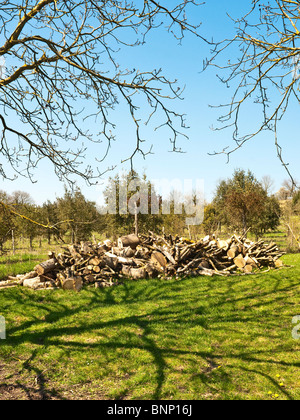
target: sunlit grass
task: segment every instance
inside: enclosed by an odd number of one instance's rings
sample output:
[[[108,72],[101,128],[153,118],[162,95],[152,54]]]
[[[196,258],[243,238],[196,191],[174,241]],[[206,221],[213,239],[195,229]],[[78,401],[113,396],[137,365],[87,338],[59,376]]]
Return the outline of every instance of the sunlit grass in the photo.
[[[0,257],[0,280],[5,279],[9,276],[15,276],[19,274],[23,274],[27,272],[32,271],[35,266],[40,262],[46,259],[48,257],[43,254],[23,254],[19,255],[15,255],[9,257],[5,256]]]
[[[300,342],[292,338],[292,318],[300,313],[299,295],[300,289],[300,255],[289,255],[284,257],[285,262],[295,267],[272,271],[266,274],[224,278],[219,277],[164,281],[160,280],[127,281],[122,285],[104,290],[87,288],[78,293],[59,290],[51,291],[33,291],[20,287],[0,291],[0,314],[6,318],[7,340],[0,340],[0,362],[2,367],[0,383],[19,391],[24,399],[33,394],[42,398],[145,399],[300,399],[300,365],[299,358]]]

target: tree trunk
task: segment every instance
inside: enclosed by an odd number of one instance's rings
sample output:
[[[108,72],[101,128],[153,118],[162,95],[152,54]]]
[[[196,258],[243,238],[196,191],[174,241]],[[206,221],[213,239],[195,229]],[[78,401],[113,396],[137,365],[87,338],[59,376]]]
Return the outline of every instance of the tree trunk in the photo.
[[[15,242],[14,231],[12,228],[12,247],[13,255],[15,255]]]
[[[72,227],[71,242],[72,244],[76,244],[77,242],[76,233],[74,229]]]

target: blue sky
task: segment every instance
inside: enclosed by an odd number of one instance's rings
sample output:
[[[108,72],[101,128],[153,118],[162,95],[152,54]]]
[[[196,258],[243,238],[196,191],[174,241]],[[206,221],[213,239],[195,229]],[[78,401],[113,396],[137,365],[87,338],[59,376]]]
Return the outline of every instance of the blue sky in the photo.
[[[160,29],[149,36],[147,44],[140,48],[123,51],[120,56],[120,61],[142,70],[150,70],[161,67],[169,77],[178,79],[181,85],[185,85],[184,100],[169,105],[186,114],[186,123],[190,128],[186,130],[189,140],[182,139],[179,144],[185,153],[170,153],[171,146],[167,132],[148,132],[148,147],[153,143],[153,153],[144,160],[138,156],[134,162],[137,172],[146,172],[149,179],[167,178],[194,179],[203,179],[205,187],[205,198],[211,200],[217,182],[221,179],[230,177],[236,168],[250,169],[259,179],[268,174],[275,182],[274,191],[279,189],[283,180],[287,178],[287,174],[277,158],[273,134],[266,132],[254,139],[232,155],[229,164],[225,155],[210,156],[209,153],[221,150],[232,143],[232,134],[231,130],[214,132],[211,128],[221,114],[220,109],[213,109],[208,106],[229,102],[232,92],[218,81],[214,68],[201,73],[203,60],[209,55],[209,48],[197,38],[188,35],[180,47],[173,37]],[[197,10],[197,14],[193,14],[193,21],[202,21],[201,33],[216,39],[223,39],[233,34],[232,23],[225,12],[239,17],[251,3],[250,0],[242,2],[231,0],[226,2],[219,0],[211,0]],[[35,172],[35,185],[23,178],[13,181],[2,180],[0,188],[10,193],[15,190],[23,190],[30,193],[38,205],[49,199],[54,201],[57,196],[63,195],[64,187],[55,175],[51,165],[44,161]],[[290,165],[290,169],[296,179],[300,180],[299,165],[300,148],[298,122],[298,107],[292,107],[280,127],[279,140],[284,147],[284,158]],[[110,175],[129,169],[129,163],[121,164],[121,160],[129,155],[135,141],[132,127],[122,109],[115,112],[115,119],[120,123],[117,131],[118,137],[104,165],[103,170],[108,166],[117,165],[116,169]],[[101,194],[101,188],[94,186],[89,187],[79,178],[76,182],[88,199],[98,201]],[[251,108],[244,115],[242,122],[245,128],[251,127],[256,117]],[[97,145],[90,144],[86,158],[87,162],[102,154]]]

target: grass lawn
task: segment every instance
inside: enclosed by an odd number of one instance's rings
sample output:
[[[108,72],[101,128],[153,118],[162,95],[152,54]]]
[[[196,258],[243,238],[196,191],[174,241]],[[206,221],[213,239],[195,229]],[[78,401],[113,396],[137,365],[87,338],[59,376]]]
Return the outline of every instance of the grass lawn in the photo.
[[[4,255],[0,255],[0,281],[7,278],[7,276],[12,275],[22,274],[33,270],[34,266],[43,261],[48,259],[48,251],[61,252],[61,245],[57,244],[48,245],[47,241],[42,241],[42,247],[38,246],[33,250],[29,250],[29,245],[24,241],[23,248],[18,248],[15,254],[12,253],[11,248],[9,243],[7,244],[8,248],[6,253]]]
[[[8,275],[14,276],[18,274],[22,274],[31,271],[35,265],[48,258],[43,254],[36,254],[28,253],[26,254],[19,254],[8,256],[0,256],[0,280],[6,279]]]
[[[300,399],[300,340],[292,339],[292,318],[300,313],[300,255],[286,255],[283,260],[294,267],[269,272],[265,274],[225,278],[220,277],[188,279],[179,281],[171,280],[126,281],[123,285],[103,290],[88,288],[78,293],[59,290],[49,291],[33,291],[22,287],[0,290],[0,314],[6,318],[6,340],[0,340],[0,399],[197,399]]]

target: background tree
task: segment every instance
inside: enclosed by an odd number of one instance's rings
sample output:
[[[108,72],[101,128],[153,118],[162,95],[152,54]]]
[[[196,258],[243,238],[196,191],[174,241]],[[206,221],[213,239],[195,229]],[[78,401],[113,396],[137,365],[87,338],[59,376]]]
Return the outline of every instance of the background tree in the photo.
[[[109,178],[108,183],[105,189],[104,194],[105,205],[103,210],[105,219],[106,230],[109,236],[116,236],[135,232],[135,205],[136,205],[139,233],[147,233],[148,230],[160,231],[162,227],[163,221],[161,214],[161,198],[156,192],[154,187],[145,175],[140,176],[133,170],[122,175],[117,174],[114,178]],[[152,212],[152,204],[157,211]]]
[[[291,199],[289,191],[285,190],[287,189],[283,187],[281,187],[276,194],[276,195],[279,200],[284,201],[288,200],[290,197]]]
[[[16,191],[11,194],[10,199],[10,208],[15,211],[15,236],[21,237],[29,239],[30,249],[34,248],[33,247],[33,241],[41,232],[42,227],[37,223],[41,222],[41,214],[40,207],[35,204],[33,199],[30,194],[24,191]]]
[[[282,225],[285,227],[288,247],[288,251],[295,251],[295,249],[299,251],[300,247],[300,225],[299,221],[300,209],[300,193],[299,191],[294,194],[293,198],[289,197],[289,199],[282,200],[281,203],[282,216],[281,219]]]
[[[162,214],[164,231],[169,234],[176,235],[191,235],[191,231],[188,231],[188,228],[186,224],[186,217],[188,217],[185,213],[184,201],[182,196],[180,192],[174,190],[170,192],[169,197],[162,197],[162,211],[166,214]],[[167,210],[163,210],[164,207]]]
[[[5,242],[10,238],[11,238],[11,232],[15,225],[15,220],[14,216],[6,205],[10,203],[10,199],[8,194],[0,189],[0,252],[3,252],[3,247]]]
[[[266,197],[262,211],[258,216],[256,220],[252,224],[252,230],[255,234],[257,238],[261,235],[265,234],[269,231],[275,231],[279,227],[281,219],[282,211],[279,201],[276,196],[272,195]]]
[[[274,187],[274,180],[268,175],[266,175],[262,177],[261,182],[262,186],[265,191],[267,195],[272,195]]]
[[[223,222],[229,226],[242,232],[246,232],[251,227],[253,231],[257,228],[258,222],[260,225],[262,215],[266,208],[267,195],[261,184],[249,170],[247,174],[244,170],[236,170],[231,179],[221,181],[217,188],[214,203],[223,219]]]
[[[299,191],[299,184],[297,180],[295,179],[294,178],[293,182],[289,179],[287,179],[283,181],[282,186],[285,190],[287,193],[288,198],[293,198],[295,194]]]
[[[54,237],[58,241],[61,237],[62,234],[61,229],[61,224],[59,218],[58,209],[58,205],[56,201],[52,203],[49,199],[46,201],[41,208],[41,217],[44,225],[49,227],[43,229],[43,234],[47,239],[48,245],[52,244],[51,243],[51,238]]]
[[[219,212],[217,207],[214,203],[210,203],[205,206],[204,211],[204,218],[203,222],[201,226],[205,235],[210,235],[217,232],[218,231],[220,231],[221,227],[221,223],[222,217]]]
[[[124,158],[132,159],[138,152],[145,156],[149,152],[142,147],[143,135],[141,130],[145,123],[149,125],[156,120],[159,127],[167,127],[171,133],[171,139],[175,151],[177,138],[184,124],[184,117],[170,108],[167,100],[181,97],[182,92],[176,81],[170,80],[158,69],[143,70],[121,64],[118,60],[118,52],[122,48],[136,47],[146,42],[148,33],[164,26],[180,42],[188,32],[198,36],[198,24],[191,23],[188,18],[199,5],[196,0],[172,1],[166,4],[153,0],[136,1],[120,0],[87,1],[83,0],[23,0],[17,1],[0,1],[0,35],[5,41],[0,47],[0,59],[2,63],[0,83],[0,151],[7,163],[0,166],[0,174],[5,178],[27,171],[27,176],[32,177],[32,171],[41,160],[46,159],[53,163],[56,173],[61,177],[67,177],[71,174],[82,175],[89,183],[103,171],[89,166],[85,168],[81,166],[89,140],[100,144],[95,165],[104,160],[109,150],[116,126],[115,112],[116,106],[125,106],[134,126],[135,140],[131,149]],[[90,118],[97,133],[90,133]],[[20,124],[11,123],[11,117]],[[143,108],[143,116],[139,112],[139,108]]]
[[[28,192],[17,190],[18,191],[14,191],[10,196],[10,201],[13,207],[14,206],[16,207],[21,206],[32,205],[34,204],[34,200],[33,199]]]
[[[94,229],[97,229],[98,215],[95,203],[86,199],[77,186],[73,191],[66,189],[63,197],[57,199],[57,211],[59,222],[60,220],[61,231],[64,235],[68,234],[72,243],[77,243],[81,241],[91,239],[91,236]]]
[[[33,249],[33,242],[35,238],[43,234],[43,227],[38,224],[42,222],[41,215],[41,209],[38,205],[30,204],[28,205],[18,205],[16,208],[18,212],[22,217],[17,216],[16,219],[17,232],[18,236],[29,239],[30,249]]]
[[[218,67],[218,78],[233,90],[228,102],[221,106],[225,110],[218,120],[222,125],[219,129],[232,128],[235,146],[226,148],[220,153],[226,153],[228,157],[252,138],[265,130],[273,131],[278,156],[293,181],[293,177],[283,156],[282,149],[278,137],[278,124],[284,117],[290,106],[298,106],[300,101],[299,90],[299,77],[300,51],[299,44],[300,36],[299,25],[300,21],[299,6],[299,1],[283,0],[272,0],[265,2],[258,0],[253,0],[249,5],[247,13],[243,16],[236,19],[232,19],[235,26],[235,36],[216,43],[212,55],[206,64]],[[259,107],[258,122],[248,133],[243,131],[241,121],[245,112],[253,109],[253,105]]]

